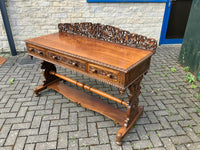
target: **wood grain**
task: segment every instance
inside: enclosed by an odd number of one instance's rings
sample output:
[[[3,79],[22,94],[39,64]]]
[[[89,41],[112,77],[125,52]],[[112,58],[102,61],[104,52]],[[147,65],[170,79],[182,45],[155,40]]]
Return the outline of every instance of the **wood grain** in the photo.
[[[101,100],[92,96],[86,94],[85,92],[69,87],[61,82],[59,81],[48,86],[48,88],[52,89],[59,92],[72,101],[77,103],[81,105],[81,106],[97,112],[102,114],[113,120],[117,123],[119,123],[123,127],[124,119],[126,116],[126,112],[113,107],[113,106],[110,105],[105,103]]]
[[[151,56],[153,53],[152,51],[144,50],[142,49],[125,46],[119,44],[111,43],[90,38],[72,34],[60,32],[57,33],[51,34],[31,39],[24,41],[44,48],[50,48],[61,53],[66,53],[74,55],[78,57],[82,57],[92,61],[93,62],[97,61],[106,64],[126,70],[138,62]]]

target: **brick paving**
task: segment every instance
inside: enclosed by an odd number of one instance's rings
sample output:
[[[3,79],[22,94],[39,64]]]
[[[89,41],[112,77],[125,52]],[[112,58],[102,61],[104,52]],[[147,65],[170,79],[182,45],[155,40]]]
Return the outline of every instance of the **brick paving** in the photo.
[[[36,59],[27,61],[27,54],[21,54],[17,56],[7,58],[7,62],[0,66],[0,150],[14,149],[15,150],[38,150],[49,149],[92,150],[119,150],[143,149],[164,150],[183,150],[187,149],[196,150],[200,149],[200,100],[194,96],[199,92],[200,83],[195,83],[198,87],[194,89],[187,83],[184,80],[186,73],[183,68],[177,62],[177,60],[180,49],[180,45],[171,45],[169,46],[162,46],[157,49],[157,53],[153,57],[151,63],[151,67],[148,73],[144,78],[142,82],[142,86],[140,98],[140,105],[145,106],[143,115],[140,118],[135,126],[130,131],[123,140],[123,145],[119,146],[115,145],[115,135],[120,127],[111,120],[98,113],[86,109],[70,101],[55,91],[49,90],[42,92],[40,97],[34,97],[33,88],[42,83],[43,79],[42,72],[40,68],[40,60]],[[111,86],[63,68],[57,67],[59,73],[61,73],[114,95],[120,98],[126,99],[127,93],[121,97],[117,88]],[[101,97],[105,101],[116,107],[123,109],[123,106]],[[175,73],[171,72],[172,67],[176,68]],[[96,95],[89,92],[85,91],[89,94]],[[13,83],[10,82],[13,77]],[[71,86],[73,85],[66,83]]]

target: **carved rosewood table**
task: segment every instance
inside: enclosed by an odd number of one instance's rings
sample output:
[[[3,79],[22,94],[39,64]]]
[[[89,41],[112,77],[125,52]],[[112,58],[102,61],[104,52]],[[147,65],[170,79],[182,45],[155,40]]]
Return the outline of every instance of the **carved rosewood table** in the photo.
[[[116,135],[116,145],[122,145],[122,139],[135,123],[139,117],[143,112],[143,107],[138,105],[139,101],[138,97],[140,93],[140,84],[144,74],[146,74],[149,68],[151,57],[155,52],[158,43],[153,39],[149,39],[143,36],[123,30],[111,26],[98,24],[84,23],[66,24],[58,24],[59,32],[57,33],[51,34],[30,39],[25,41],[29,55],[42,59],[42,67],[45,80],[43,84],[35,88],[34,92],[36,95],[43,90],[47,88],[55,90],[63,95],[72,101],[82,105],[84,107],[102,114],[108,117],[117,123],[121,125],[121,127]],[[78,72],[93,78],[104,82],[119,88],[120,93],[123,94],[127,87],[129,90],[129,94],[128,101],[125,101],[104,92],[65,76],[57,73],[56,70],[55,64]],[[85,89],[98,94],[123,105],[128,109],[126,111],[120,110],[108,104],[97,98],[96,98],[74,88],[69,87],[62,82],[61,79],[67,81]]]

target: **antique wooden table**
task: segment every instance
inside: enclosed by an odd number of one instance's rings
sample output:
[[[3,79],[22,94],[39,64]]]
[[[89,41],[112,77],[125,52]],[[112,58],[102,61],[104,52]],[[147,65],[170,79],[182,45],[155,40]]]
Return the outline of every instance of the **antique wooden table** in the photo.
[[[42,63],[43,74],[45,79],[44,83],[34,89],[34,93],[37,94],[47,88],[55,90],[63,95],[72,101],[77,103],[84,107],[102,114],[106,116],[122,126],[116,134],[116,145],[122,145],[122,139],[135,123],[139,117],[143,112],[143,107],[138,105],[139,101],[138,97],[140,93],[140,84],[144,74],[146,74],[148,69],[149,69],[151,57],[155,52],[157,44],[154,39],[147,39],[146,37],[128,32],[111,26],[107,26],[99,24],[83,23],[78,23],[74,24],[59,24],[59,32],[30,39],[25,41],[26,43],[28,54],[43,60]],[[127,87],[129,90],[129,94],[128,101],[125,101],[85,84],[57,73],[56,68],[54,64],[73,70],[93,78],[104,82],[119,88],[120,93],[123,94]],[[86,94],[85,92],[69,87],[62,82],[61,79],[67,81],[85,89],[91,91],[107,98],[123,105],[127,108],[127,111],[120,110],[110,105],[95,97]]]

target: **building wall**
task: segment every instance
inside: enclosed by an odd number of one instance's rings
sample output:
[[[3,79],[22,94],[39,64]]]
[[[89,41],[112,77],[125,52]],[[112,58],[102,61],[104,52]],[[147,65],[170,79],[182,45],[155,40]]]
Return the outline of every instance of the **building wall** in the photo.
[[[164,15],[165,3],[89,3],[85,0],[23,0],[7,0],[7,9],[14,38],[16,46],[17,51],[23,51],[25,46],[23,40],[34,37],[51,33],[58,32],[57,24],[61,22],[63,23],[67,22],[71,23],[78,22],[89,22],[106,24],[121,28],[129,31],[147,36],[159,40],[163,18]],[[0,15],[0,49],[4,48],[3,51],[10,51],[4,27],[3,22]]]

